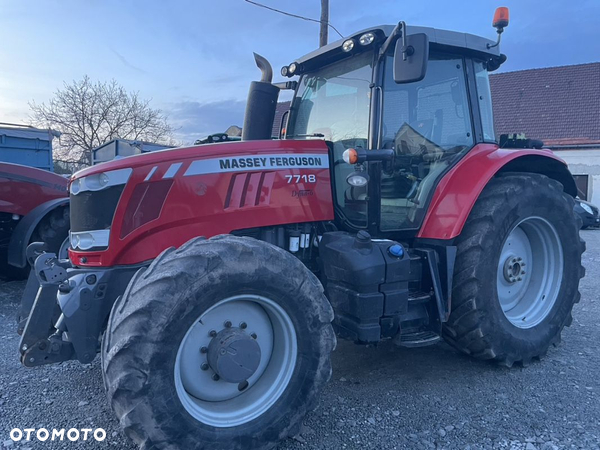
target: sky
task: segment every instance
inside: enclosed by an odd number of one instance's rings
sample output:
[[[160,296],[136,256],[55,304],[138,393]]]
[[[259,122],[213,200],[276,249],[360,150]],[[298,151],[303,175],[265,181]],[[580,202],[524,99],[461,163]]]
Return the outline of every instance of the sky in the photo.
[[[230,124],[241,126],[249,83],[260,78],[251,53],[256,52],[266,57],[273,65],[276,81],[280,81],[279,68],[318,47],[319,24],[281,15],[239,0],[197,1],[37,0],[24,1],[0,0],[0,122],[29,123],[29,102],[41,103],[49,100],[58,88],[87,74],[94,80],[106,81],[114,79],[130,91],[136,91],[167,115],[179,142],[189,143],[208,134],[224,131]],[[365,28],[404,20],[408,24],[462,31],[495,39],[495,30],[490,26],[496,6],[509,6],[511,21],[503,35],[501,49],[509,58],[500,70],[507,71],[600,61],[599,0],[506,0],[502,2],[487,0],[330,0],[330,22],[345,36]],[[258,0],[266,5],[311,18],[320,18],[320,0]],[[339,38],[330,28],[330,42]]]

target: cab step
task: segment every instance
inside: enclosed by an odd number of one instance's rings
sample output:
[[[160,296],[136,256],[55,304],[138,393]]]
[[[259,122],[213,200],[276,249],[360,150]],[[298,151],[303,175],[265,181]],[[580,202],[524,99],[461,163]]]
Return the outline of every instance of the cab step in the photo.
[[[431,331],[417,331],[401,334],[395,337],[394,343],[399,346],[412,348],[415,347],[422,347],[435,344],[441,340],[441,337],[437,334]]]

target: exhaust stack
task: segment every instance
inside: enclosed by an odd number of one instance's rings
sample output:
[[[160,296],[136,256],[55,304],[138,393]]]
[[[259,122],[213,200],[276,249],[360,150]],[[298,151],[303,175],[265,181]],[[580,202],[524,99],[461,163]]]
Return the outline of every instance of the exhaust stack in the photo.
[[[268,60],[260,55],[254,53],[256,64],[261,71],[261,80],[252,82],[250,86],[242,131],[242,140],[254,140],[271,139],[273,123],[280,88],[271,84],[273,73],[272,67]]]

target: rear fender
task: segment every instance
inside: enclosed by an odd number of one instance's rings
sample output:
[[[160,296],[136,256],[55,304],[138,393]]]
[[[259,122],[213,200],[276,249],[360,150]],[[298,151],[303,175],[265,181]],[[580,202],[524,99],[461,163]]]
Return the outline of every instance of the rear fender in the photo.
[[[543,174],[562,183],[565,192],[574,197],[577,192],[575,182],[564,161],[547,149],[537,150],[532,149],[520,150],[502,149],[492,144],[480,144],[474,148],[454,167],[441,179],[435,191],[421,229],[417,238],[440,239],[446,240],[455,238],[460,234],[467,219],[477,199],[490,180],[499,174],[507,172],[526,172]]]
[[[13,231],[8,249],[8,261],[11,265],[22,268],[26,266],[27,262],[26,253],[26,249],[36,228],[44,217],[56,208],[69,204],[69,198],[58,198],[46,202],[39,205],[21,219]]]

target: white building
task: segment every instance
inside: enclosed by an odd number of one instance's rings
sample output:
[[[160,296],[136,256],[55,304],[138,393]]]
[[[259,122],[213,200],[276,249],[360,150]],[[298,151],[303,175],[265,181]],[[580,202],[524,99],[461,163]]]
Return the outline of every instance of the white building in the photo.
[[[577,182],[580,197],[600,206],[600,62],[586,64],[535,69],[495,74],[490,76],[494,108],[494,119],[497,136],[506,133],[525,133],[526,137],[544,141],[545,147],[552,149],[557,155],[566,161]]]

